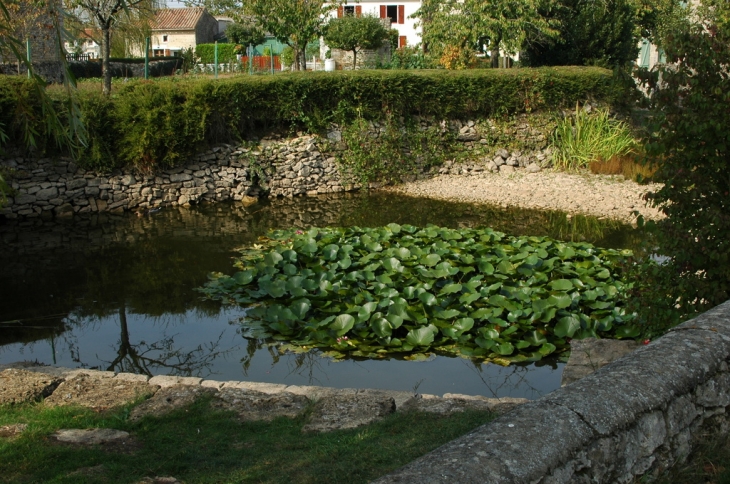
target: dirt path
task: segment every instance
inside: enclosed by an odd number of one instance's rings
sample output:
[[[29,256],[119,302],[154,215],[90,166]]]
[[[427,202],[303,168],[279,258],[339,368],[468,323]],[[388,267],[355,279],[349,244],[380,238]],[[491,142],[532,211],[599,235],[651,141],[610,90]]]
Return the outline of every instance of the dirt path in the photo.
[[[488,173],[478,176],[441,175],[434,178],[385,188],[386,190],[414,196],[472,203],[483,203],[527,208],[552,209],[574,214],[583,214],[635,223],[634,211],[641,213],[645,219],[658,219],[664,217],[659,211],[646,205],[642,195],[659,188],[658,184],[639,185],[620,176],[611,176],[580,174],[570,174],[554,171],[542,171],[537,173],[518,172],[510,174]]]

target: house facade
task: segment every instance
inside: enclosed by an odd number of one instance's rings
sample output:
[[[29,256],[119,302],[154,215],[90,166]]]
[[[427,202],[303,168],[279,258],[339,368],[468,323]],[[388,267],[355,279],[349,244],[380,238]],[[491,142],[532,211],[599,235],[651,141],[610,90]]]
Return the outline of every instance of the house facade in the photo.
[[[152,23],[150,44],[151,54],[156,57],[177,55],[184,49],[189,49],[203,43],[213,43],[218,33],[218,21],[202,7],[193,7],[191,8],[174,8],[158,10]],[[144,55],[140,51],[139,55]]]
[[[398,30],[399,34],[399,47],[410,46],[415,46],[419,44],[421,40],[421,28],[416,26],[417,19],[409,18],[421,7],[421,0],[402,0],[396,3],[391,3],[381,0],[361,0],[356,3],[347,3],[331,13],[332,16],[341,17],[348,14],[355,15],[371,15],[383,19],[390,19],[391,23],[391,28]]]

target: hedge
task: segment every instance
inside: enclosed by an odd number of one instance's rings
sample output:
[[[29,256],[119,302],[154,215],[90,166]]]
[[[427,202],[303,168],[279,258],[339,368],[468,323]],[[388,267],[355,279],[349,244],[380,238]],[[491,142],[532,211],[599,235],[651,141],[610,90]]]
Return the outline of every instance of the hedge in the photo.
[[[322,131],[332,123],[347,124],[356,118],[381,119],[387,115],[404,116],[432,116],[438,119],[474,119],[508,115],[537,110],[551,110],[574,107],[576,102],[591,99],[610,103],[620,95],[609,70],[591,67],[555,67],[534,69],[491,69],[464,71],[427,70],[421,71],[351,71],[283,74],[272,76],[240,76],[224,79],[161,79],[154,81],[131,81],[117,88],[110,99],[103,99],[98,92],[83,92],[80,96],[81,109],[89,131],[89,147],[78,162],[89,168],[108,168],[131,165],[149,170],[159,166],[172,166],[198,151],[217,143],[242,139],[253,130],[276,128]],[[14,108],[19,105],[36,105],[33,101],[21,103],[14,96],[26,96],[29,91],[20,87],[24,81],[0,75],[0,121],[12,135],[11,139],[22,139],[22,120],[28,118],[41,137],[45,134],[41,113],[23,113]]]
[[[215,61],[215,44],[198,44],[195,48],[195,55],[201,64],[213,64]],[[218,43],[218,64],[232,62],[236,60],[235,44],[225,43]]]

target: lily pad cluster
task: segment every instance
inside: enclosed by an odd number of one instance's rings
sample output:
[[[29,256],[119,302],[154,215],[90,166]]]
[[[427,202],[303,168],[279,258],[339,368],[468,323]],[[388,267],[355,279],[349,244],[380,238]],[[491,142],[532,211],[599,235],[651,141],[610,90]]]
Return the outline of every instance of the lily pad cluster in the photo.
[[[381,358],[398,353],[414,359],[432,352],[500,362],[535,360],[566,349],[571,338],[600,337],[636,337],[640,332],[622,306],[624,296],[631,285],[622,277],[622,263],[631,251],[596,248],[586,243],[566,243],[543,237],[514,237],[489,229],[455,229],[391,224],[377,228],[313,228],[307,231],[295,230],[273,231],[255,246],[242,249],[235,265],[240,271],[231,276],[216,272],[201,290],[208,297],[250,308],[242,322],[247,338],[272,338],[304,351],[317,348],[329,356]]]

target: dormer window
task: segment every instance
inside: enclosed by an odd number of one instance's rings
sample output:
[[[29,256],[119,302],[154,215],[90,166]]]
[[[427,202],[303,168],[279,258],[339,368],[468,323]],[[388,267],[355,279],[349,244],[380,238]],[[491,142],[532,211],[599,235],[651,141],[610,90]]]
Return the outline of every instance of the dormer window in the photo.
[[[163,35],[163,42],[167,42],[168,40],[168,35]]]

